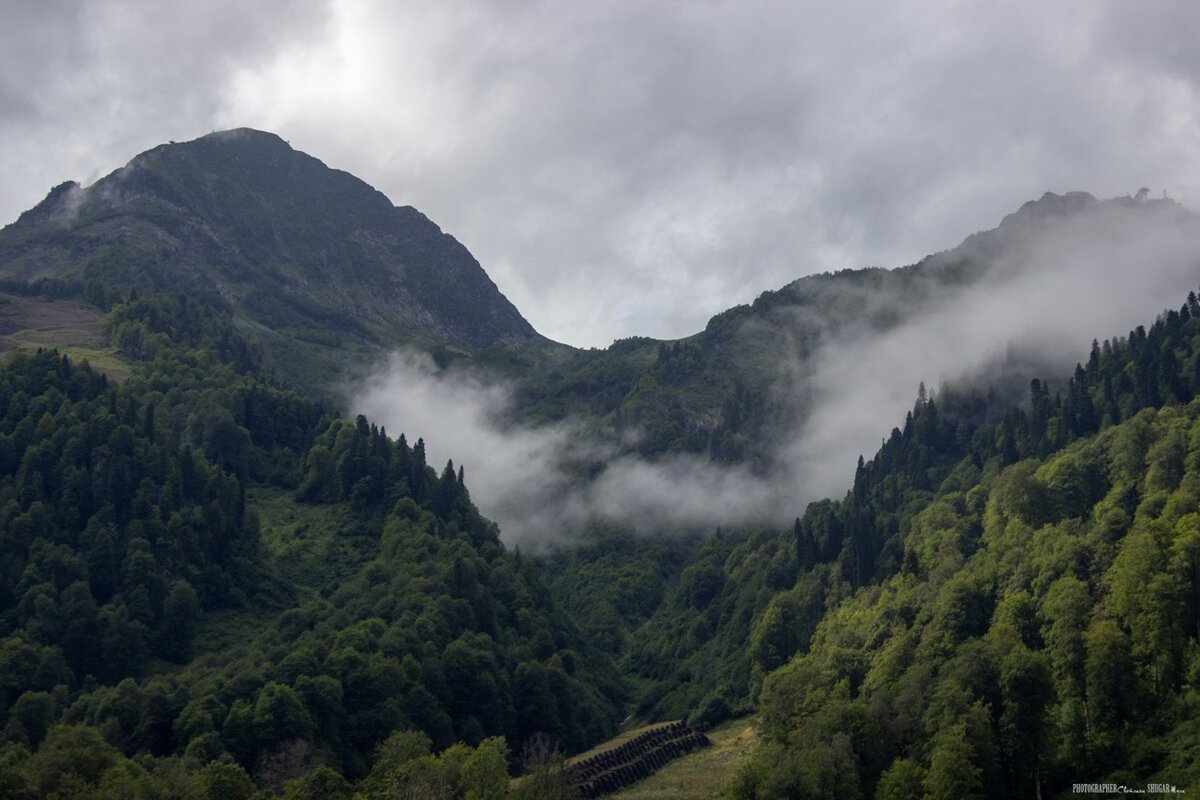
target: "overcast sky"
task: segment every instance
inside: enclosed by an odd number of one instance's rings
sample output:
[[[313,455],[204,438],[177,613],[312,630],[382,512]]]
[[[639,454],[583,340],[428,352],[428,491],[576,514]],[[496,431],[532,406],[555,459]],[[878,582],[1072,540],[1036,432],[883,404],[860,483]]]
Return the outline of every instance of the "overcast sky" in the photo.
[[[602,346],[623,335],[678,337],[697,332],[712,314],[810,272],[871,265],[899,266],[953,245],[1045,191],[1087,190],[1099,196],[1131,194],[1143,185],[1200,209],[1200,11],[1192,0],[991,2],[940,0],[872,2],[461,2],[197,0],[183,4],[139,0],[0,0],[0,224],[9,222],[63,179],[95,180],[149,147],[239,125],[271,130],[329,165],[352,172],[400,203],[414,205],[465,244],[539,332],[574,345]]]

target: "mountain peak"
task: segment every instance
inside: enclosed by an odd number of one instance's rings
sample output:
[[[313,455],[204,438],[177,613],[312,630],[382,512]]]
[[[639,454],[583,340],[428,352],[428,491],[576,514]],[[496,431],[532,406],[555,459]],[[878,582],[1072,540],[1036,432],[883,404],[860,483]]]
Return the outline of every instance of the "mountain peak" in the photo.
[[[1047,191],[1039,199],[1026,202],[1017,211],[1005,216],[997,230],[1005,231],[1011,228],[1032,224],[1039,224],[1076,217],[1094,212],[1140,210],[1152,212],[1189,213],[1182,205],[1164,196],[1160,199],[1150,198],[1148,189],[1140,189],[1136,196],[1120,196],[1102,200],[1085,191],[1069,191],[1061,195]]]
[[[291,147],[290,143],[275,133],[244,127],[213,132],[189,141],[181,142],[172,142],[158,146],[134,158],[131,164],[136,163],[141,159],[160,157],[180,157],[185,154],[198,157],[251,159],[271,163],[274,159],[300,157],[317,160]]]
[[[540,337],[498,289],[468,250],[413,207],[398,207],[367,183],[295,149],[275,133],[239,128],[152,148],[86,189],[73,181],[56,186],[41,203],[0,233],[0,273],[26,279],[75,277],[124,286],[175,291],[215,288],[238,316],[287,340],[370,353],[406,342],[470,351],[491,347],[517,348]]]
[[[192,141],[210,141],[220,143],[252,143],[269,144],[273,146],[281,146],[291,150],[290,144],[277,134],[248,127],[240,127],[230,129],[215,131],[200,137]]]
[[[1046,191],[1039,199],[1026,202],[1015,212],[1006,216],[1001,222],[1001,226],[1034,219],[1044,219],[1074,215],[1100,202],[1092,194],[1082,191],[1069,191],[1061,195]]]

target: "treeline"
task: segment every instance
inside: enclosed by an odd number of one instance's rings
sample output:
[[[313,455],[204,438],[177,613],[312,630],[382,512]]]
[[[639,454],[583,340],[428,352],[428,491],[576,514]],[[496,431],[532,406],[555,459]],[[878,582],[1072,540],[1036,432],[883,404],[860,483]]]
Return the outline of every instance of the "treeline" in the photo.
[[[353,782],[331,767],[309,761],[297,776],[294,767],[313,756],[299,743],[268,761],[256,782],[240,765],[227,760],[215,760],[200,766],[191,758],[128,758],[115,748],[93,727],[63,725],[52,728],[43,747],[34,756],[0,770],[0,789],[6,798],[68,798],[86,800],[125,800],[132,797],[167,798],[174,800],[266,800],[274,796],[289,800],[392,800],[397,797],[468,798],[475,800],[555,800],[579,797],[576,780],[559,755],[546,756],[537,749],[526,751],[526,773],[515,786],[508,776],[509,751],[504,738],[492,737],[474,747],[459,743],[435,753],[427,736],[417,730],[394,731],[376,750],[373,769],[362,781]]]
[[[895,428],[871,462],[860,461],[851,492],[842,502],[823,501],[810,508],[795,526],[796,548],[801,571],[811,569],[816,563],[837,561],[846,579],[857,586],[895,573],[903,557],[904,507],[931,496],[965,457],[976,469],[1003,467],[1031,457],[1045,457],[1076,440],[1133,417],[1142,409],[1187,402],[1200,391],[1200,318],[1200,302],[1192,291],[1185,305],[1162,315],[1148,330],[1140,325],[1126,337],[1094,343],[1086,364],[1079,364],[1063,389],[1054,393],[1040,380],[1032,380],[1028,407],[998,410],[986,395],[947,388],[936,400],[922,389],[916,405],[901,428]],[[1085,485],[1089,476],[1081,476],[1063,513],[1079,513],[1081,505],[1104,491],[1100,484]]]
[[[256,351],[236,334],[226,313],[194,298],[145,292],[113,303],[106,327],[115,346],[136,365],[122,384],[51,351],[15,354],[0,364],[0,795],[37,796],[130,796],[157,786],[244,785],[275,790],[316,773],[347,786],[371,776],[382,743],[396,730],[419,730],[437,750],[503,737],[516,748],[539,733],[575,751],[613,732],[623,688],[610,660],[589,648],[551,598],[535,562],[505,550],[494,527],[471,504],[463,472],[448,464],[440,474],[425,462],[424,444],[393,440],[366,420],[332,420],[315,402],[261,379]],[[328,507],[333,524],[321,534],[352,554],[347,576],[313,590],[279,566],[253,497],[257,491],[305,516]],[[253,635],[232,639],[221,630],[248,624]]]
[[[49,299],[70,299],[83,301],[105,312],[109,311],[113,305],[125,299],[125,294],[108,283],[94,279],[85,279],[80,277],[58,278],[47,277],[29,281],[9,276],[0,276],[0,291],[21,296]]]
[[[936,397],[922,389],[915,407],[871,461],[860,460],[852,488],[843,499],[814,502],[788,531],[725,529],[688,552],[665,599],[623,636],[627,670],[643,682],[637,711],[650,719],[687,713],[701,726],[761,708],[770,743],[739,784],[741,797],[873,796],[893,759],[908,759],[896,769],[918,775],[914,797],[930,791],[933,743],[953,739],[960,717],[928,718],[932,689],[963,647],[999,670],[1008,650],[978,650],[1006,602],[1024,608],[1023,645],[1055,675],[1074,674],[1069,686],[1055,681],[1048,696],[1054,744],[1039,754],[1038,777],[1048,795],[1061,789],[1069,774],[1193,781],[1190,770],[1164,768],[1190,763],[1183,731],[1195,729],[1196,640],[1200,635],[1192,522],[1197,503],[1192,487],[1194,399],[1200,386],[1200,316],[1195,293],[1183,307],[1124,337],[1094,344],[1090,354],[1058,388],[1033,380],[1025,407],[1005,407],[990,393],[945,387]],[[971,701],[985,705],[993,740],[978,744],[984,796],[999,797],[1034,792],[1030,756],[1003,750],[1021,744],[1012,732],[1003,740],[1004,704],[998,672],[989,685],[971,684]],[[868,695],[863,682],[876,661],[902,657],[925,694],[904,683],[875,683]],[[956,631],[920,660],[911,655],[927,623],[936,616]],[[1058,663],[1045,643],[1065,634],[1057,616],[1074,614],[1071,664]],[[644,571],[637,552],[626,547],[613,588]],[[1026,537],[1001,557],[998,544],[1012,519],[1020,519]],[[602,606],[621,595],[610,590],[587,601],[619,630],[620,617]],[[1094,621],[1094,687],[1088,701],[1086,641]],[[907,631],[903,656],[879,650],[900,627]],[[858,738],[850,738],[855,714],[875,716]],[[1129,666],[1116,677],[1100,669],[1106,658]],[[1066,582],[1045,599],[1050,586],[1069,571],[1080,583]],[[958,574],[976,563],[988,565],[984,577]],[[1155,536],[1138,539],[1139,519]],[[1152,614],[1144,609],[1151,596],[1160,602]],[[1156,447],[1162,424],[1172,433]],[[1117,585],[1127,610],[1117,612]],[[795,665],[820,663],[812,673]],[[875,605],[903,596],[875,613]],[[922,581],[924,595],[908,588]],[[899,727],[907,738],[889,739]]]
[[[815,503],[794,528],[797,586],[773,598],[750,636],[752,659],[766,677],[759,698],[765,742],[731,789],[736,797],[1000,798],[1068,793],[1077,782],[1162,783],[1200,790],[1196,731],[1200,722],[1200,437],[1200,311],[1193,293],[1187,304],[1123,338],[1096,344],[1060,392],[1033,381],[1029,407],[998,414],[983,399],[945,390],[938,398],[924,396],[871,462],[860,463],[853,490],[842,501]],[[815,626],[807,604],[815,579],[828,610]]]

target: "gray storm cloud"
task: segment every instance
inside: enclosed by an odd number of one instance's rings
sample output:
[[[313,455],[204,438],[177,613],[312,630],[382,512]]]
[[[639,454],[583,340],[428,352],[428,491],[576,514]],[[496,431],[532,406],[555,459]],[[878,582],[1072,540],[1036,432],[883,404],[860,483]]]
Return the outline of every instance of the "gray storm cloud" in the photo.
[[[1110,196],[1150,183],[1200,207],[1200,18],[1192,1],[1022,0],[992,5],[964,0],[654,3],[619,0],[591,4],[339,0],[173,3],[0,1],[0,173],[0,220],[12,220],[62,180],[95,178],[151,146],[240,125],[275,131],[297,147],[376,186],[398,204],[412,204],[465,243],[539,332],[581,347],[635,334],[675,338],[699,329],[711,315],[802,274],[863,265],[905,263],[975,230],[1047,187],[1082,187]]]
[[[800,364],[781,349],[781,390],[804,409],[800,425],[778,439],[769,478],[683,454],[653,462],[622,451],[582,421],[535,427],[501,424],[511,398],[505,387],[485,384],[460,373],[440,373],[425,356],[399,354],[358,392],[352,405],[391,429],[425,437],[431,454],[465,464],[473,497],[484,513],[498,520],[507,542],[568,541],[591,523],[606,521],[645,531],[680,529],[707,531],[718,525],[755,522],[780,524],[803,512],[807,502],[846,491],[859,453],[869,458],[912,406],[918,384],[976,384],[994,380],[1015,349],[1042,368],[1041,377],[1061,381],[1077,361],[1085,360],[1092,340],[1121,335],[1181,302],[1200,281],[1200,227],[1193,216],[1180,213],[1145,214],[1143,208],[1111,203],[1048,228],[1012,226],[1006,234],[1006,247],[979,280],[962,287],[923,277],[928,286],[855,284],[837,306],[862,308],[859,320],[830,330]],[[600,473],[584,475],[580,464],[603,463]]]

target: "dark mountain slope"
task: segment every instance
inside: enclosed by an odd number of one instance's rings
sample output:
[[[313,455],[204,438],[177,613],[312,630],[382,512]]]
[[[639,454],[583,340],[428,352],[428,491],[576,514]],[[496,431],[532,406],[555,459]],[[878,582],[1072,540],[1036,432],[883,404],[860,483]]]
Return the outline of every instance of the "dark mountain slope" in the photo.
[[[362,181],[297,151],[275,135],[245,128],[151,149],[88,188],[69,182],[53,189],[43,202],[0,232],[0,273],[21,279],[72,278],[125,288],[215,292],[234,309],[243,326],[280,352],[283,367],[309,368],[409,342],[471,352],[490,347],[518,348],[540,338],[462,245],[410,206],[398,207]]]
[[[535,419],[585,413],[606,419],[648,456],[685,449],[725,461],[769,461],[769,443],[806,421],[820,387],[821,359],[848,342],[875,343],[921,320],[1018,284],[1033,291],[1059,283],[1114,281],[1113,271],[1121,267],[1128,276],[1170,241],[1175,265],[1184,264],[1186,251],[1197,253],[1192,266],[1172,266],[1168,276],[1147,268],[1145,281],[1165,286],[1162,300],[1152,301],[1145,310],[1148,315],[1173,295],[1187,292],[1200,272],[1200,218],[1172,200],[1098,199],[1080,191],[1061,195],[1048,193],[1007,216],[998,227],[969,236],[958,246],[899,269],[868,268],[809,275],[713,317],[702,332],[670,343],[643,338],[623,339],[604,351],[578,351],[565,358],[527,364],[521,397],[527,414]],[[1017,388],[1007,399],[1018,400],[1033,375],[1057,374],[1071,367],[1072,354],[1055,347],[1020,348],[1014,347],[996,388]]]

